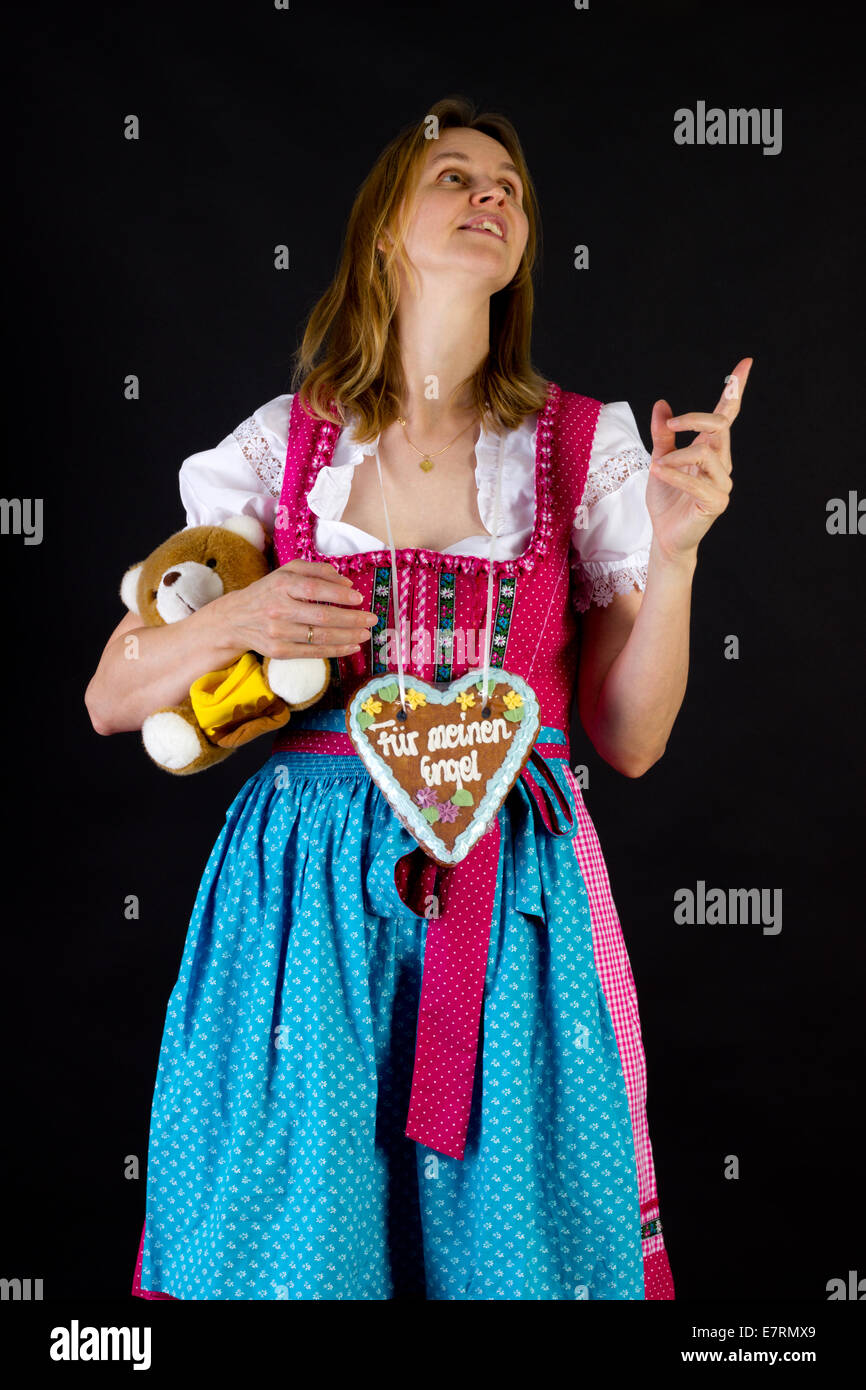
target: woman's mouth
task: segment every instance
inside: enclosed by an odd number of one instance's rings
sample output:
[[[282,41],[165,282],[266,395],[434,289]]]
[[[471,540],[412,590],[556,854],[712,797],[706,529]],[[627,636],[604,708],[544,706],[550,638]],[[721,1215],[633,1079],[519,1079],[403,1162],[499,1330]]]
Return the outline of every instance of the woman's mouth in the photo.
[[[496,237],[500,240],[506,240],[505,226],[498,217],[482,217],[461,225],[460,229],[471,230],[485,233]]]

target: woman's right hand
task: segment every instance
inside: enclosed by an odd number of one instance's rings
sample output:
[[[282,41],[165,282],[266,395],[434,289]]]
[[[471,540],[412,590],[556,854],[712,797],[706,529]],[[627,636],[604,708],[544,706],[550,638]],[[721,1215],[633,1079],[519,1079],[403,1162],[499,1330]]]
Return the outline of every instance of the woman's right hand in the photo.
[[[227,593],[206,607],[220,610],[220,623],[224,633],[227,628],[235,639],[239,655],[249,650],[276,659],[343,656],[359,650],[377,620],[374,614],[357,606],[364,601],[347,576],[343,576],[329,563],[294,559],[244,588]],[[312,642],[307,641],[310,625],[313,629]]]

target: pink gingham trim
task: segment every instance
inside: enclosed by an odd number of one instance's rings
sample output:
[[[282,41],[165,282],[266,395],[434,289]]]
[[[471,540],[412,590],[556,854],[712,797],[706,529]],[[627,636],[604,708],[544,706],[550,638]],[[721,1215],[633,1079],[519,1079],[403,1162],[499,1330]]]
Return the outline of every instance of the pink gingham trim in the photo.
[[[573,843],[589,899],[596,967],[611,1013],[623,1068],[634,1137],[642,1223],[659,1215],[654,1166],[646,1115],[646,1066],[634,980],[597,833],[585,805],[581,790],[568,764],[563,762],[564,773],[573,793],[578,816],[578,828]],[[644,1239],[643,1247],[646,1256],[664,1248],[664,1236],[660,1233]]]

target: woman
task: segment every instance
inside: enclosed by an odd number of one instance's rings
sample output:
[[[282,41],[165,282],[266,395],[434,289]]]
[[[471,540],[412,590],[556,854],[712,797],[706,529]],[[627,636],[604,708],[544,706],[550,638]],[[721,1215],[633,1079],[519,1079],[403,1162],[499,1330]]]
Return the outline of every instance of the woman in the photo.
[[[628,777],[639,776],[662,756],[686,687],[691,584],[699,542],[731,493],[729,431],[752,359],[740,361],[715,412],[671,419],[667,401],[655,402],[651,464],[626,402],[605,405],[544,380],[529,361],[537,208],[531,179],[512,124],[449,98],[382,153],[354,202],[338,276],[311,315],[299,355],[296,391],[264,405],[217,448],[186,459],[179,477],[189,525],[220,524],[232,513],[255,514],[273,534],[279,569],[168,628],[140,631],[132,614],[113,633],[87,694],[98,732],[137,729],[151,709],[180,701],[194,678],[251,650],[267,656],[328,656],[333,679],[319,706],[296,714],[230,807],[197,895],[177,983],[169,1002],[152,1111],[145,1224],[133,1292],[182,1299],[672,1299],[645,1117],[645,1070],[634,986],[598,842],[566,758],[578,615],[582,614],[578,695],[580,719],[598,753]],[[443,687],[474,667],[506,670],[531,683],[542,708],[532,773],[518,777],[491,826],[460,865],[442,869],[426,857],[371,779],[346,732],[345,705],[361,681],[386,670]],[[140,632],[135,676],[119,650],[128,631]],[[459,953],[467,939],[484,944],[475,971]],[[701,430],[691,446],[676,452],[675,430]],[[456,1097],[445,1131],[440,1096]]]

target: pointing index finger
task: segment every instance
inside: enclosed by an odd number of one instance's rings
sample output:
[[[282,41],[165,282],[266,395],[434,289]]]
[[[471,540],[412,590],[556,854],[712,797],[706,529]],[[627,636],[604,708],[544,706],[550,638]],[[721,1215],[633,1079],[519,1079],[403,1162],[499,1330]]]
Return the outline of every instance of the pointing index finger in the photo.
[[[726,383],[715,409],[714,413],[724,415],[731,423],[735,420],[739,413],[742,397],[753,363],[753,358],[747,357],[739,361],[730,376],[726,379]]]

